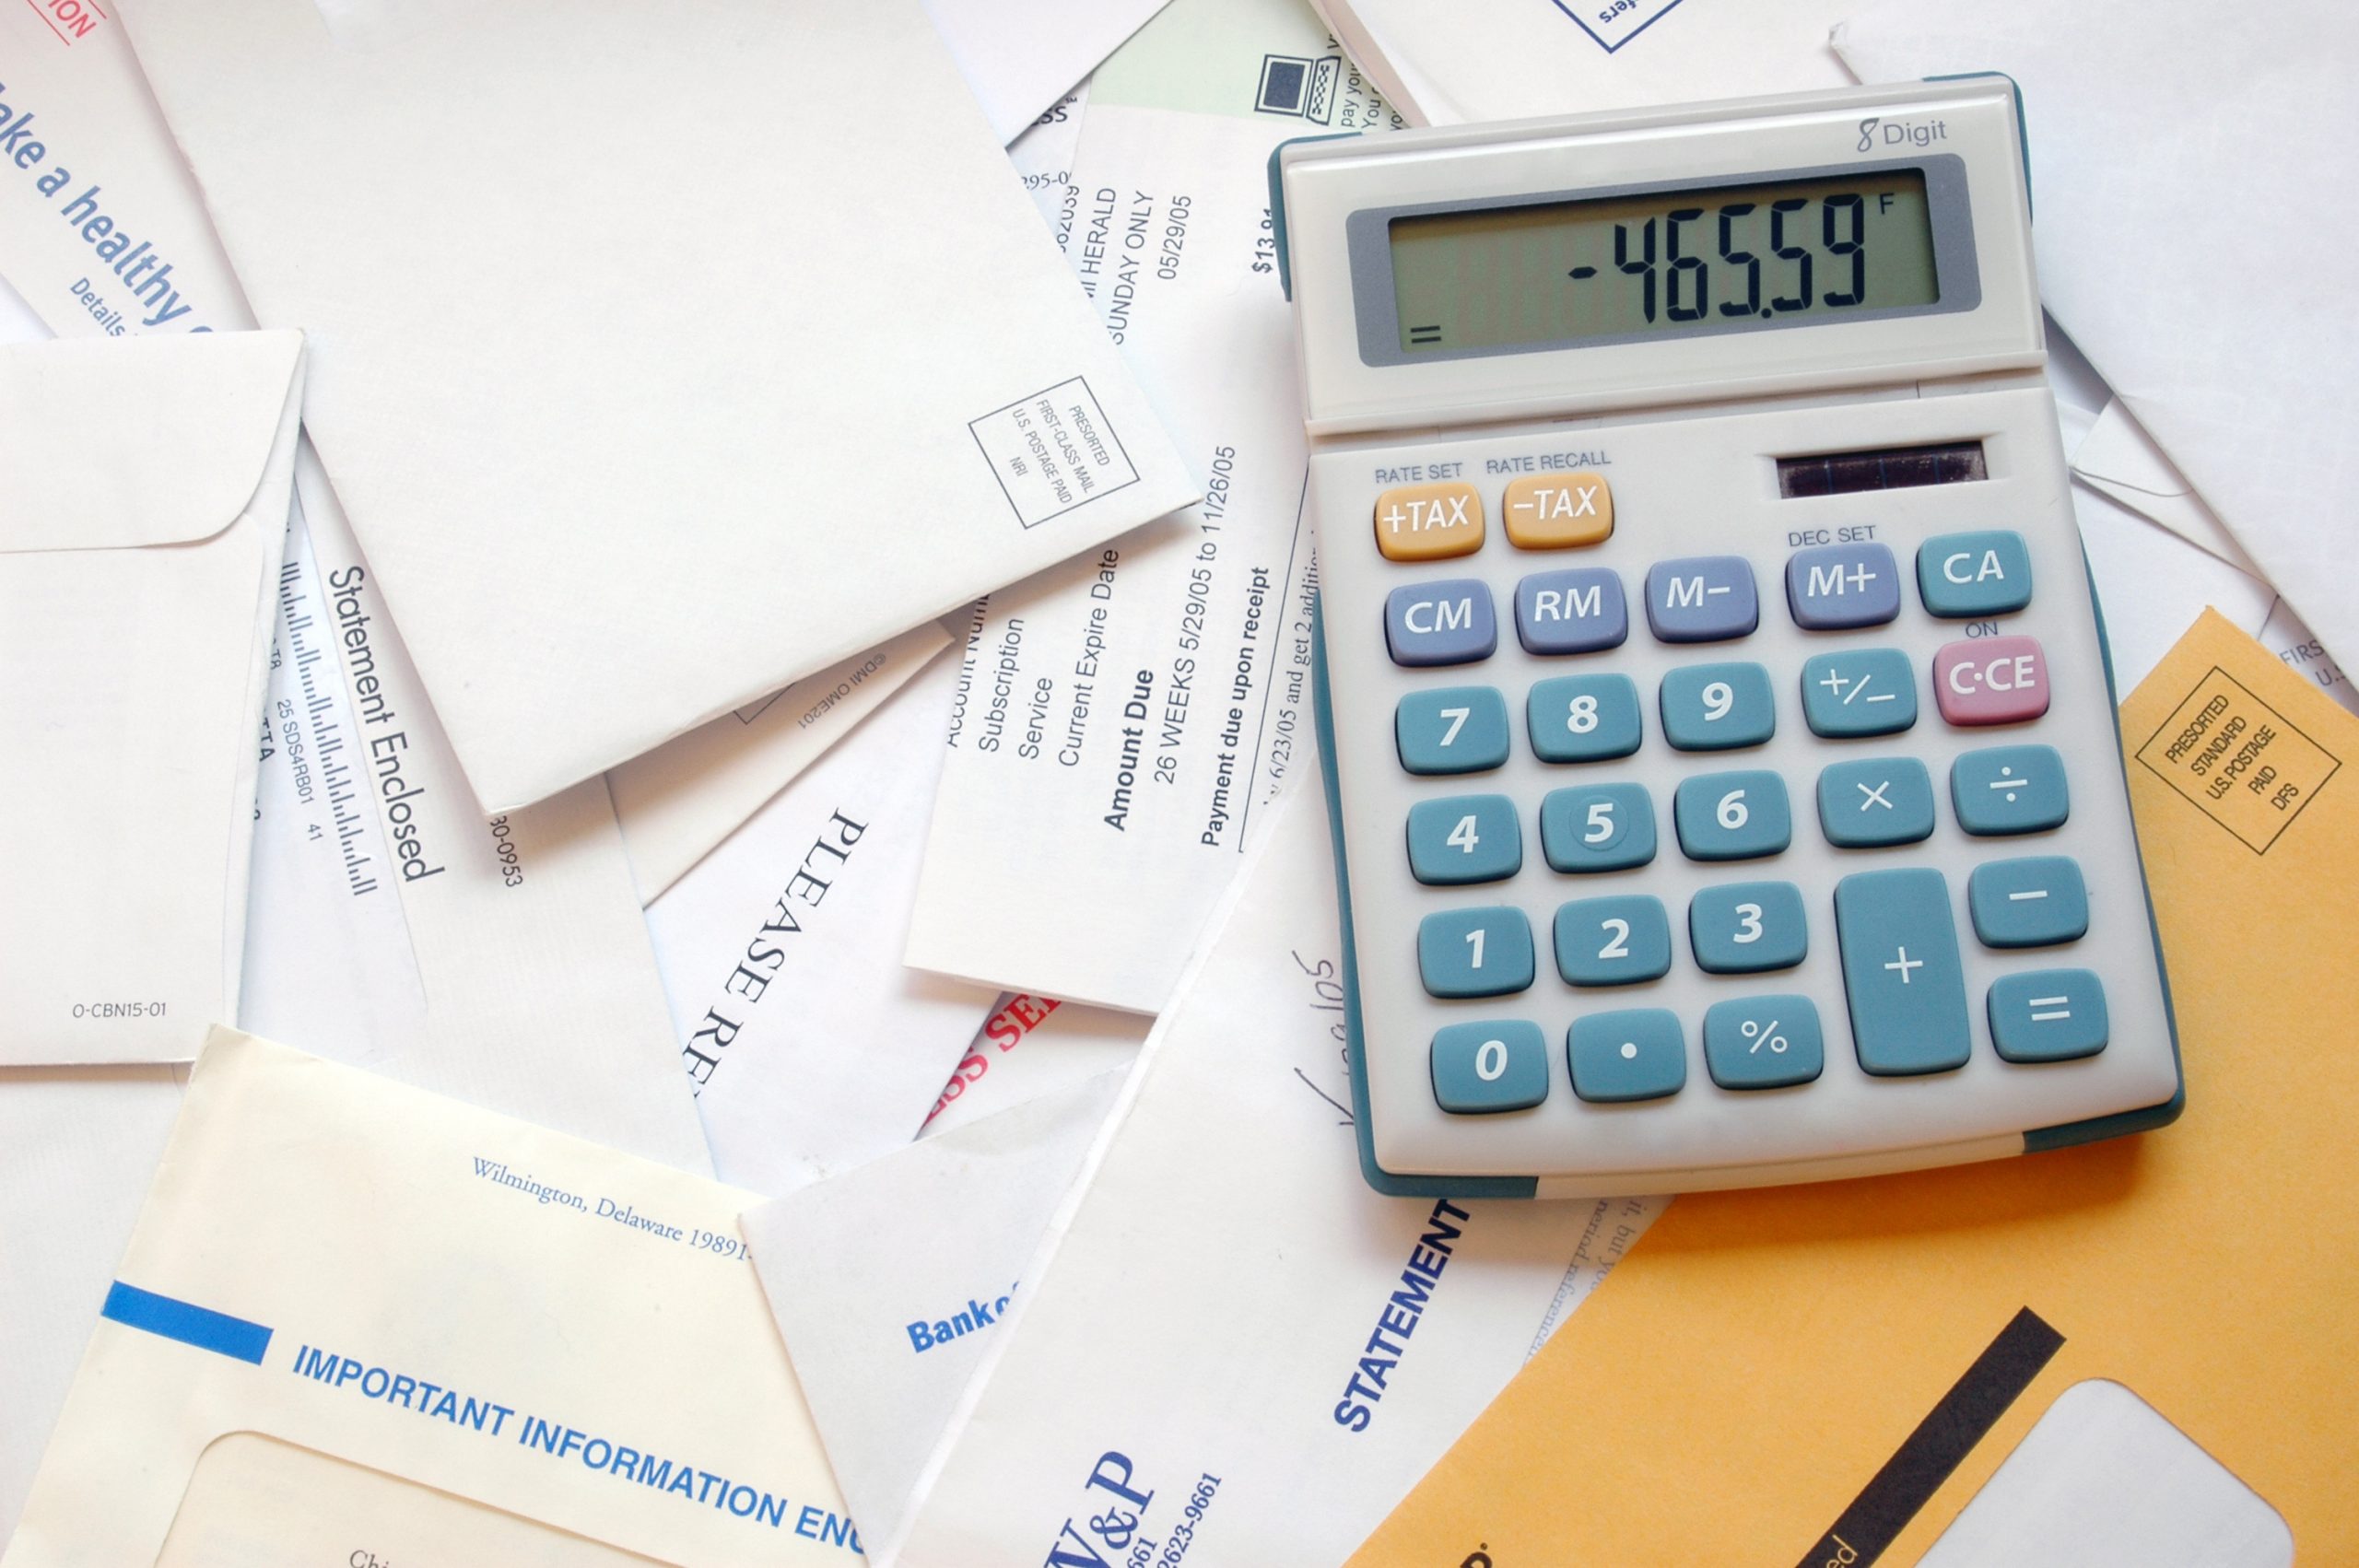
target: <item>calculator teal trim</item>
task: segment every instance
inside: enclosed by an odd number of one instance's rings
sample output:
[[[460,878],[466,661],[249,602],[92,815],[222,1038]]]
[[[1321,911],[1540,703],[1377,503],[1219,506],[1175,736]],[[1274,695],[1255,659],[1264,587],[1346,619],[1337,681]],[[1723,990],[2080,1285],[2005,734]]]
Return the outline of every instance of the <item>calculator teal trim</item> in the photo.
[[[2168,1099],[2153,1106],[2027,1130],[2024,1135],[2025,1153],[2079,1145],[2164,1128],[2177,1120],[2186,1106],[2185,1071],[2166,963],[2143,862],[2142,844],[2137,840],[2133,810],[2131,839],[2155,962],[2162,982],[2163,1011],[2177,1077],[2176,1090]],[[2117,750],[2121,748],[2118,694],[2103,607],[2083,544],[2082,558],[2089,587]]]
[[[1942,74],[1925,77],[1926,82],[1937,82],[1996,78],[2008,83],[2013,100],[2019,145],[2021,148],[2026,211],[2028,216],[2036,205],[2028,152],[2028,134],[2023,93],[2019,84],[2009,73],[1994,70]]]
[[[1359,987],[1348,872],[1328,678],[1322,602],[1315,598],[1312,631],[1314,724],[1336,878],[1346,1034],[1345,1044],[1351,1092],[1354,1131],[1365,1180],[1373,1190],[1393,1197],[1469,1199],[1531,1198],[1536,1195],[1537,1179],[1526,1176],[1402,1176],[1379,1166],[1372,1144],[1372,1117],[1364,1053]]]
[[[1365,133],[1349,132],[1290,138],[1282,142],[1271,151],[1266,166],[1277,275],[1283,298],[1292,300],[1291,263],[1286,224],[1281,158],[1288,147],[1309,143],[1350,139]]]

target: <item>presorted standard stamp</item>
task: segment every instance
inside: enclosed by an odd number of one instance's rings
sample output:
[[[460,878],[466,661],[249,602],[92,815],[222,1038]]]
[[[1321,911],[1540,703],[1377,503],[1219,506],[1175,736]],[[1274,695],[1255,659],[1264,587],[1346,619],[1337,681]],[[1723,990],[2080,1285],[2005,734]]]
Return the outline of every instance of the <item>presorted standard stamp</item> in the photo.
[[[2340,761],[2258,696],[2215,664],[2136,754],[2137,759],[2257,853],[2265,853],[2341,766]]]
[[[1074,377],[969,422],[969,428],[1023,527],[1028,529],[1135,482],[1139,476],[1084,378]]]

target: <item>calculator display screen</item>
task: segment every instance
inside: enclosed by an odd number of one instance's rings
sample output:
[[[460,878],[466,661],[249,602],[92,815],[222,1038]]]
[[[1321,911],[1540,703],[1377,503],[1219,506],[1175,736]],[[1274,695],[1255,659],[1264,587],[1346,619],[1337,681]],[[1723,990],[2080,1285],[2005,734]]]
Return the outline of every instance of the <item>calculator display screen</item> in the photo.
[[[1389,228],[1401,345],[1405,352],[1561,347],[1590,339],[1619,340],[1825,322],[1851,314],[1934,306],[1940,298],[1933,228],[1923,170],[1895,167],[1842,177],[1802,179],[1395,217]]]

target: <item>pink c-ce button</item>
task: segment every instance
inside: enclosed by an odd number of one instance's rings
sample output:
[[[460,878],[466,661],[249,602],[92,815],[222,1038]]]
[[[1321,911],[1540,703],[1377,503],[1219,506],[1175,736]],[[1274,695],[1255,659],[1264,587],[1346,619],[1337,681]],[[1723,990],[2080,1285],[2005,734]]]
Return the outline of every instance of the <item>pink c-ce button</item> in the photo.
[[[1933,678],[1938,705],[1944,719],[1954,726],[1988,726],[2037,719],[2049,708],[2049,690],[2043,652],[2037,639],[2027,636],[2009,636],[1953,642],[1942,648],[1934,657]]]

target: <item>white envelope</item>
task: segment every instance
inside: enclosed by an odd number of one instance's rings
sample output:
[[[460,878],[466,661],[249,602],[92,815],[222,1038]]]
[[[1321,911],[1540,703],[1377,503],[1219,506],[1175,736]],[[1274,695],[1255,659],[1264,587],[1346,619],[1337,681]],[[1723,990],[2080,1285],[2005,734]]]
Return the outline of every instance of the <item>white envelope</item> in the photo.
[[[740,1223],[851,1513],[875,1528],[904,1517],[932,1442],[945,1428],[985,1347],[1015,1315],[1018,1269],[1031,1254],[1068,1191],[1123,1082],[1121,1071],[1103,1073],[926,1139],[745,1212]],[[824,1285],[808,1280],[810,1258],[828,1259]]]
[[[1148,1043],[1039,1246],[998,1264],[935,1235],[938,1217],[905,1207],[863,1206],[874,1230],[900,1241],[912,1299],[947,1302],[952,1346],[921,1352],[891,1310],[818,1312],[833,1283],[805,1269],[788,1332],[792,1355],[865,1361],[894,1398],[850,1413],[817,1409],[877,1564],[933,1568],[997,1562],[1121,1563],[1144,1542],[1150,1563],[1184,1542],[1187,1568],[1339,1562],[1427,1469],[1661,1209],[1659,1199],[1558,1203],[1385,1199],[1367,1187],[1358,1166],[1341,1042],[1340,944],[1327,826],[1317,799],[1298,792],[1278,805],[1208,942]],[[933,1368],[965,1387],[943,1431],[859,1429],[940,1406],[910,1398],[911,1375]],[[1017,1281],[1011,1317],[961,1335],[956,1313],[992,1277]],[[981,1186],[1014,1163],[977,1167],[959,1212],[989,1213],[996,1199]],[[910,1504],[883,1515],[917,1445],[927,1449]],[[764,1212],[748,1220],[763,1270],[792,1269],[798,1254],[763,1252]],[[885,1456],[879,1472],[852,1477],[852,1454]]]
[[[11,1326],[0,1341],[0,1542],[10,1537],[55,1413],[62,1405],[88,1334],[179,1104],[178,1068],[113,1067],[0,1068],[0,1143],[7,1179],[0,1185],[0,1321]],[[45,341],[52,332],[5,282],[0,282],[0,345]]]
[[[264,765],[241,1027],[291,1040],[346,1064],[702,1175],[711,1168],[666,1015],[662,983],[627,855],[604,782],[594,778],[533,806],[484,821],[317,459],[306,447],[297,454],[298,535],[279,579],[279,667],[274,673],[274,754]]]
[[[609,1564],[626,1551],[680,1564],[854,1563],[858,1546],[734,1226],[748,1194],[225,1030],[209,1041],[6,1558],[6,1568],[135,1562],[282,1568],[327,1562]]]
[[[1843,86],[1849,80],[1826,41],[1830,27],[1855,8],[1860,0],[1777,0],[1770,4],[1702,0],[1322,0],[1320,8],[1380,89],[1416,124],[1438,124],[1520,118]]]
[[[933,1138],[1044,1095],[1061,1094],[1091,1078],[1128,1070],[1155,1022],[1148,1016],[1019,993],[1006,996],[977,1033],[921,1125],[921,1137]]]
[[[687,732],[609,771],[607,781],[644,903],[651,903],[760,807],[946,648],[952,639],[940,623],[929,620],[876,647]]]
[[[2091,577],[2101,604],[2116,693],[2125,695],[2140,684],[2209,606],[2248,633],[2259,635],[2277,598],[2269,586],[2119,503],[2104,491],[2074,484],[2071,495]]]
[[[2100,603],[2115,692],[2131,691],[2145,677],[2208,607],[2258,636],[2276,599],[2270,586],[2125,504],[2107,487],[2082,483],[2069,486],[2085,563]],[[2104,422],[2101,417],[2060,393],[2056,405],[2062,448],[2075,466]],[[2106,399],[2101,382],[2092,389],[2096,401]]]
[[[234,1015],[240,989],[260,712],[269,642],[269,587],[285,537],[305,350],[300,333],[275,333],[26,345],[0,349],[0,866],[8,892],[0,918],[0,1063],[188,1060],[212,1023]]]
[[[906,1143],[915,1134],[996,993],[903,966],[899,955],[942,751],[940,741],[956,668],[943,661],[924,671],[646,909],[670,1002],[676,1043],[673,1067],[691,1082],[716,1171],[724,1180],[773,1195]]]
[[[38,315],[8,284],[4,277],[0,277],[0,344],[44,341],[53,334]]]
[[[1837,29],[1835,47],[1863,81],[1996,69],[2012,75],[2024,93],[2042,298],[2133,415],[2261,572],[2336,654],[2359,657],[2359,443],[2350,411],[2359,403],[2359,318],[2342,292],[2346,228],[2325,216],[2318,196],[2359,181],[2359,144],[2347,135],[2350,63],[2359,56],[2359,11],[2324,0],[2263,6],[2228,18],[2196,0],[2095,0],[2068,7],[2019,0],[1931,6],[1913,3],[1868,6]]]
[[[1003,143],[1011,143],[1163,6],[1169,0],[920,0]]]
[[[62,1405],[182,1100],[175,1067],[117,1067],[0,1069],[0,1320],[8,1326],[0,1336],[0,1543],[10,1538],[55,1417]]]
[[[2108,401],[2085,438],[2071,453],[2073,476],[2250,577],[2259,578],[2260,572],[2213,512],[2118,398]]]
[[[513,0],[464,6],[370,0],[146,0],[126,25],[258,317],[317,329],[308,423],[477,797],[493,813],[529,803],[1191,499],[1198,493],[1056,258],[1004,157],[915,0],[727,0],[685,12],[615,0]]]
[[[604,788],[592,782],[488,824],[462,775],[315,454],[302,442],[296,454],[297,509],[277,584],[278,612],[255,813],[247,961],[237,1021],[416,1084],[700,1173],[710,1165],[676,1059],[632,874]],[[37,32],[7,68],[16,100],[38,106],[54,160],[94,175],[123,230],[169,258],[205,307],[158,324],[94,317],[67,287],[94,243],[59,224],[35,183],[0,182],[0,256],[63,333],[137,335],[252,322],[225,269],[200,264],[219,252],[197,195],[115,21],[103,19],[59,53]],[[785,743],[758,723],[734,750],[693,732],[672,743],[686,755],[730,756],[698,784],[660,792],[656,808],[676,844],[741,808],[759,769],[785,766],[867,696],[859,691]],[[402,847],[434,850],[410,870],[432,874],[404,880]],[[0,13],[0,35],[19,25],[17,13]],[[73,241],[61,250],[47,240],[55,226]]]
[[[1074,155],[1086,103],[1090,82],[1085,80],[1053,104],[1007,146],[1008,158],[1061,246],[1078,202],[1070,180]]]

